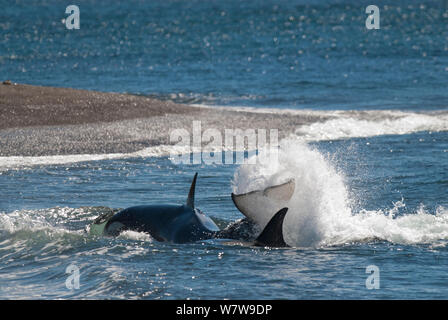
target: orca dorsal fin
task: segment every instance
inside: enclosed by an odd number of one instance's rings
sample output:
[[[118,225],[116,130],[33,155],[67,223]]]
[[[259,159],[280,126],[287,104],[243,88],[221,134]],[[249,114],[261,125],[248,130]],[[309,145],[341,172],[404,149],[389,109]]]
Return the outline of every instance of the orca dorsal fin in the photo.
[[[196,172],[191,185],[187,200],[186,205],[186,206],[192,208],[190,209],[194,209],[194,203],[195,187],[198,174],[197,172]]]
[[[283,236],[283,222],[286,214],[289,208],[283,208],[277,212],[274,216],[268,223],[262,232],[257,238],[254,243],[255,246],[272,247],[285,247],[289,246],[285,242]]]

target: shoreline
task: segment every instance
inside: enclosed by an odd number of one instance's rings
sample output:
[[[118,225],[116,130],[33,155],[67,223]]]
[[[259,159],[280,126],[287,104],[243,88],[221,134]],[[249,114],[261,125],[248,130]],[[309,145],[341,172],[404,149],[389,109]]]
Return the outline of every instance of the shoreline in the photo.
[[[112,122],[122,120],[159,116],[175,113],[189,113],[194,112],[187,105],[179,104],[169,101],[164,101],[142,96],[118,93],[109,93],[78,89],[51,87],[17,84],[5,81],[0,86],[0,108],[3,114],[0,120],[0,130],[5,129],[44,126],[83,124],[103,122]]]
[[[277,129],[279,142],[289,136],[300,136],[308,141],[333,140],[368,137],[380,135],[398,135],[422,131],[448,131],[448,111],[443,110],[424,113],[420,112],[393,110],[342,110],[324,111],[312,110],[188,105],[136,95],[17,84],[0,84],[0,106],[2,113],[0,120],[0,157],[37,157],[44,156],[130,154],[154,147],[170,148],[178,142],[170,142],[170,134],[175,129],[185,129],[191,136],[193,132],[193,121],[200,121],[200,129],[202,134],[208,129],[216,129],[224,139],[226,129],[234,130],[239,129],[265,130],[269,138],[269,129]],[[201,145],[205,146],[209,142],[203,140]]]
[[[266,113],[218,108],[201,108],[137,95],[101,92],[75,89],[38,86],[9,83],[0,86],[0,106],[2,113],[0,124],[0,156],[38,156],[92,154],[125,153],[135,152],[152,146],[170,145],[169,136],[171,130],[183,128],[191,132],[193,121],[201,121],[202,129],[215,128],[223,132],[224,129],[278,129],[279,140],[292,132],[298,127],[305,124],[327,120],[326,116],[307,114],[284,114]]]

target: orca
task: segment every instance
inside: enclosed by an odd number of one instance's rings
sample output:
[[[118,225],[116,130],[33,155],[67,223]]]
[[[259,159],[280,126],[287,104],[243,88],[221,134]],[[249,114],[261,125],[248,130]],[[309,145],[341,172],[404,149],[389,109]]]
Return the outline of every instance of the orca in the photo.
[[[231,196],[235,206],[245,217],[254,222],[262,229],[273,219],[274,214],[284,207],[289,205],[289,201],[294,193],[295,187],[295,179],[291,179],[283,184],[272,186],[262,190],[257,190],[242,194],[238,194],[232,193]]]
[[[186,203],[182,205],[165,204],[157,205],[145,205],[126,208],[116,213],[110,212],[99,216],[90,227],[90,233],[96,235],[117,236],[122,232],[128,230],[147,233],[157,241],[175,243],[189,243],[203,240],[218,239],[251,240],[248,229],[255,230],[257,221],[252,219],[255,213],[249,210],[249,214],[245,213],[246,209],[239,209],[247,218],[236,222],[221,231],[214,221],[194,205],[195,190],[198,173],[196,173],[191,184]],[[288,209],[284,207],[279,209],[268,222],[263,223],[262,230],[258,237],[252,242],[254,246],[273,247],[287,247],[283,235],[283,222]],[[232,195],[233,202],[242,208],[246,208],[242,203],[247,204],[249,198],[258,193],[251,193],[243,195]],[[277,187],[271,187],[266,193],[277,191]],[[286,184],[282,184],[279,188],[284,189]],[[278,189],[280,193],[284,191]]]

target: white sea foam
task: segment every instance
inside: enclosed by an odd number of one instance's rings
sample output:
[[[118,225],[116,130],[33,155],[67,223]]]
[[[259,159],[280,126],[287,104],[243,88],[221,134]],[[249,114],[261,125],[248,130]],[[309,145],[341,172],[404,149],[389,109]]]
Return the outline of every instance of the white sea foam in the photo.
[[[442,240],[448,240],[448,210],[440,206],[435,213],[428,212],[422,207],[416,212],[408,212],[401,216],[395,215],[399,207],[405,207],[404,203],[398,200],[390,210],[365,211],[353,212],[351,208],[356,199],[351,199],[344,180],[344,175],[336,170],[324,156],[305,143],[294,140],[285,140],[281,145],[278,163],[268,163],[256,165],[242,165],[236,173],[234,180],[234,192],[241,193],[262,189],[285,181],[294,178],[296,184],[294,194],[287,205],[289,209],[284,222],[284,231],[285,241],[292,246],[299,247],[316,247],[342,244],[374,239],[379,239],[402,244],[432,243]]]
[[[336,112],[331,113],[334,118],[323,122],[318,122],[303,126],[296,130],[296,134],[303,137],[308,141],[331,140],[359,137],[369,137],[383,135],[400,135],[423,131],[429,131],[436,132],[448,130],[448,114],[426,113],[427,114],[419,113],[395,111],[366,111],[362,113]]]
[[[0,214],[0,234],[5,232],[11,234],[18,232],[35,232],[42,231],[49,236],[58,234],[59,235],[82,235],[82,230],[74,231],[67,229],[64,225],[69,217],[77,214],[75,220],[80,219],[86,215],[86,208],[80,208],[76,209],[55,207],[55,208],[32,210],[17,210],[7,214]]]
[[[147,233],[143,232],[131,231],[132,230],[127,230],[120,233],[119,238],[134,240],[136,241],[153,242],[153,238]]]
[[[0,157],[0,171],[3,169],[17,168],[30,167],[40,165],[60,165],[83,162],[94,161],[120,159],[142,157],[156,157],[167,156],[171,154],[179,153],[180,154],[188,151],[188,148],[180,146],[162,145],[145,148],[135,152],[125,153],[95,154],[60,155],[40,156],[22,156]]]

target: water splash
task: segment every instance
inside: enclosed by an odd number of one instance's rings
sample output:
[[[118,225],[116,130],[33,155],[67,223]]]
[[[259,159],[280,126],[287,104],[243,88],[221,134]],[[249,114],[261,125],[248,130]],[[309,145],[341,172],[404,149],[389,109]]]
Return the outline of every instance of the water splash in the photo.
[[[355,213],[352,208],[358,200],[353,198],[348,191],[347,184],[343,173],[337,170],[329,159],[317,150],[303,142],[291,139],[281,142],[278,162],[265,163],[254,165],[242,165],[235,174],[233,184],[234,193],[243,193],[264,188],[281,183],[289,179],[294,178],[296,184],[294,193],[288,204],[289,210],[284,223],[284,233],[285,241],[290,245],[296,247],[316,247],[338,245],[355,242],[362,242],[377,239],[395,243],[408,244],[430,243],[448,239],[448,210],[440,206],[435,213],[429,212],[422,207],[416,212],[406,211],[406,206],[403,200],[395,202],[392,208],[386,210],[382,209],[371,211],[362,209]],[[404,214],[398,216],[398,209],[404,209]]]

